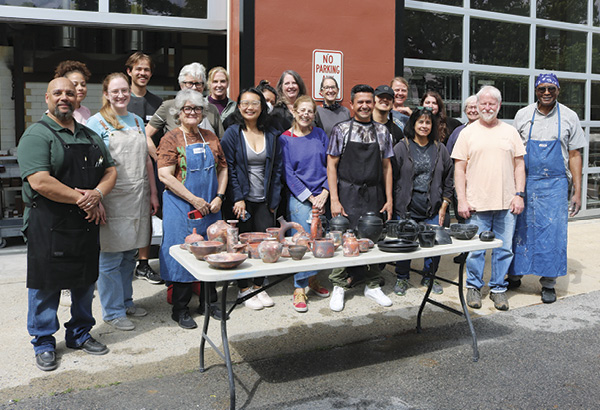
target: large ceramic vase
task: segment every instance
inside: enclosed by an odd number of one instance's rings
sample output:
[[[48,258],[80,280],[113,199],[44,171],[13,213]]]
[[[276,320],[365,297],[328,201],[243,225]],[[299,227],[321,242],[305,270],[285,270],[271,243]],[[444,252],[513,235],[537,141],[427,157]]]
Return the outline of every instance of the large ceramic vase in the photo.
[[[231,226],[223,220],[219,220],[214,223],[207,228],[207,236],[209,241],[219,241],[223,243],[223,244],[227,244],[227,230]]]
[[[318,209],[313,207],[312,209],[311,232],[311,240],[320,239],[323,237],[323,229],[322,222],[320,218],[320,213]]]
[[[193,233],[185,237],[185,243],[188,244],[197,242],[204,241],[204,240],[203,236],[197,233],[197,229],[195,228],[193,228]]]
[[[370,239],[374,242],[378,242],[380,240],[383,230],[383,220],[376,215],[375,212],[368,212],[359,218],[357,226],[357,232],[359,238],[366,238]]]
[[[340,214],[340,215],[337,216],[332,218],[329,222],[329,227],[330,231],[337,231],[346,232],[346,230],[350,228],[350,223],[349,219]]]
[[[260,243],[258,247],[258,252],[261,258],[264,263],[275,263],[281,257],[283,245],[279,242],[277,238],[268,238]]]
[[[358,240],[352,232],[347,232],[344,236],[344,242],[342,246],[343,248],[343,255],[347,257],[352,257],[359,256],[360,252]]]

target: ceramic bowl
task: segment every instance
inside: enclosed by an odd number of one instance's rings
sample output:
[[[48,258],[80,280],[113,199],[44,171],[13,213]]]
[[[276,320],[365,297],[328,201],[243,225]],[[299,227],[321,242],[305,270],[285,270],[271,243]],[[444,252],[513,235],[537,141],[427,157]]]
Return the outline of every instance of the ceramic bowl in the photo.
[[[458,223],[450,225],[450,234],[456,238],[465,240],[472,239],[476,235],[478,230],[478,226],[474,224],[463,224]]]
[[[238,253],[219,253],[207,255],[204,259],[208,262],[210,266],[220,269],[231,269],[236,267],[243,263],[247,259],[247,255]]]
[[[271,235],[265,232],[246,232],[248,233],[243,233],[239,234],[239,238],[241,243],[243,244],[250,243],[259,243],[268,238],[272,236]]]
[[[291,245],[293,246],[289,246],[289,253],[293,260],[301,260],[305,254],[308,248],[306,246],[300,245]]]
[[[190,244],[188,248],[191,253],[199,260],[203,260],[205,256],[219,252],[225,247],[224,244],[218,241],[204,241],[202,242],[197,242],[193,244]]]

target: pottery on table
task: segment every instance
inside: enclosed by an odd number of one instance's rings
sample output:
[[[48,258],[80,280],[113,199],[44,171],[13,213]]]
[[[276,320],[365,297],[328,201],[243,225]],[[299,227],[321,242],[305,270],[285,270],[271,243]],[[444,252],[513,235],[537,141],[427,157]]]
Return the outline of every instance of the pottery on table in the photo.
[[[285,258],[289,258],[290,256],[289,249],[289,245],[285,243],[282,243],[282,250],[281,257]]]
[[[401,221],[392,219],[385,222],[385,226],[386,236],[389,238],[396,238],[398,237],[399,227],[399,222]]]
[[[316,258],[330,258],[334,256],[335,249],[335,245],[333,239],[317,239],[309,243],[311,247],[313,254]]]
[[[193,230],[191,234],[187,236],[186,237],[184,242],[187,244],[203,241],[204,241],[204,237],[201,235],[197,233],[197,229],[195,228],[193,228]]]
[[[472,224],[466,224],[456,223],[451,225],[450,226],[450,234],[458,239],[465,240],[472,239],[477,233],[479,229],[478,225]]]
[[[359,252],[363,253],[368,251],[370,247],[370,239],[366,238],[360,238],[362,239],[358,239],[359,247]]]
[[[243,263],[247,259],[247,255],[239,253],[218,253],[216,254],[212,254],[205,256],[204,260],[209,263],[210,266],[220,269],[231,269],[236,267]]]
[[[336,248],[342,245],[342,238],[343,232],[341,231],[330,231],[327,235],[326,237],[329,238],[333,239],[336,246]]]
[[[306,246],[300,245],[292,245],[287,249],[289,249],[289,253],[292,259],[295,260],[301,260],[305,254],[308,248]]]
[[[422,231],[424,232],[419,232],[418,237],[419,243],[422,248],[426,248],[433,247],[435,244],[435,238],[436,234],[435,231]]]
[[[479,234],[479,240],[487,242],[492,241],[495,239],[495,235],[494,232],[490,231],[484,231]]]
[[[374,213],[376,212],[368,212],[359,218],[357,225],[357,230],[358,238],[368,238],[375,242],[380,241],[383,230],[383,220]]]
[[[293,242],[298,245],[308,246],[308,244],[310,241],[310,236],[305,232],[297,232],[292,238]]]
[[[443,226],[435,225],[427,225],[425,230],[430,230],[435,232],[435,244],[438,245],[443,245],[452,244],[452,240],[450,235],[449,234]]]
[[[418,237],[418,232],[397,232],[396,237],[396,238],[400,239],[404,239],[410,241],[416,241]]]
[[[350,223],[349,219],[340,214],[340,215],[334,217],[329,220],[329,227],[330,231],[339,231],[344,232],[348,229],[350,228]]]
[[[268,233],[262,232],[249,232],[245,233],[239,234],[239,239],[242,244],[253,243],[259,243],[268,238],[271,237]]]
[[[265,263],[275,263],[281,257],[283,244],[282,245],[277,238],[268,238],[261,242],[258,246],[258,252],[262,261]]]
[[[402,218],[398,220],[398,232],[419,232],[419,226],[415,220],[411,219],[408,213],[406,213]]]
[[[227,253],[234,253],[234,248],[239,242],[239,229],[237,226],[238,220],[228,220],[227,222],[229,226],[227,229]]]
[[[227,242],[227,229],[231,227],[224,220],[220,220],[210,225],[207,229],[207,237],[209,241],[219,241],[226,245]]]
[[[281,228],[273,227],[269,227],[271,228],[266,228],[266,233],[270,235],[270,237],[273,237],[279,239],[279,235]]]
[[[218,253],[223,249],[224,245],[221,241],[199,241],[189,245],[189,250],[197,259],[202,260],[206,256],[210,254]]]
[[[252,259],[261,259],[258,250],[258,246],[259,246],[261,242],[253,242],[245,244],[247,246],[247,250],[248,256]]]
[[[246,253],[247,251],[247,244],[237,244],[232,247],[232,252],[228,252],[231,253]]]
[[[357,239],[350,229],[344,236],[343,249],[343,255],[346,257],[355,257],[360,255],[359,243]]]
[[[310,235],[312,240],[319,239],[323,238],[323,226],[320,217],[320,212],[318,208],[313,207],[311,213],[312,214],[311,227],[310,229],[311,231]]]
[[[279,237],[279,241],[282,242],[285,238],[285,234],[288,230],[293,229],[294,229],[298,232],[305,232],[304,228],[299,223],[293,222],[288,222],[282,217],[284,216],[280,216],[277,220],[279,222],[280,226]]]

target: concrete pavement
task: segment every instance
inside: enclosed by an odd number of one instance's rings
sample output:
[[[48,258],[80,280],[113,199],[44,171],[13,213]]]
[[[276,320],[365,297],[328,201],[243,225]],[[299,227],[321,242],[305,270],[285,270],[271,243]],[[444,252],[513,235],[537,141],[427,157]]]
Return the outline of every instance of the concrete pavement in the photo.
[[[10,247],[0,251],[0,281],[3,291],[0,306],[2,313],[0,340],[0,406],[10,401],[62,392],[77,391],[153,377],[165,377],[197,369],[200,329],[184,330],[170,319],[170,306],[166,302],[166,288],[138,280],[134,281],[134,299],[138,305],[148,310],[149,316],[133,320],[138,328],[130,332],[118,331],[102,322],[100,305],[96,297],[94,304],[94,313],[98,323],[92,331],[93,336],[110,347],[110,354],[103,356],[92,356],[65,348],[63,330],[57,334],[57,349],[60,365],[57,371],[46,373],[36,368],[29,336],[26,329],[27,293],[25,286],[26,260],[24,250]],[[295,312],[291,305],[292,284],[290,278],[269,292],[276,302],[275,307],[256,312],[242,307],[236,309],[228,326],[233,360],[242,363],[346,345],[413,330],[416,323],[416,314],[423,292],[416,274],[410,279],[413,286],[404,298],[393,295],[394,276],[387,272],[384,292],[392,298],[394,305],[390,308],[382,308],[362,296],[362,288],[348,292],[344,312],[334,313],[329,308],[329,299],[309,298],[309,312],[302,314]],[[569,223],[569,275],[558,280],[557,293],[559,298],[600,290],[600,258],[598,233],[600,220],[586,220]],[[538,277],[526,277],[520,290],[508,293],[511,309],[540,304]],[[463,319],[428,305],[423,317],[423,328],[449,326],[462,329],[466,336],[468,331]],[[443,257],[440,269],[442,277],[455,278],[458,270],[451,257]],[[498,314],[489,298],[485,297],[482,309],[472,312],[475,317]],[[437,298],[459,306],[455,290],[446,287],[446,292]],[[222,362],[209,346],[206,358],[208,366]],[[63,324],[69,317],[68,307],[59,307],[59,319]],[[219,335],[218,323],[211,321],[210,335]],[[482,342],[480,352],[484,361],[487,349]],[[464,354],[470,357],[470,349],[465,345]],[[191,306],[194,310],[198,302],[195,298]],[[331,288],[325,277],[321,281]],[[421,262],[416,261],[415,266],[420,268]],[[486,278],[490,275],[488,262]],[[195,316],[198,323],[203,317]],[[157,260],[151,263],[157,268]]]

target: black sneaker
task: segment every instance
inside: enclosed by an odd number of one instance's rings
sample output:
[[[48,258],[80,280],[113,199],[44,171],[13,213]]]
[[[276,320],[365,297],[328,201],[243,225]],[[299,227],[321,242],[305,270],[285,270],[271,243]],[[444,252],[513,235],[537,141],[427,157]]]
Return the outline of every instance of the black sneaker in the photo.
[[[506,279],[508,283],[507,288],[509,290],[511,290],[519,288],[521,285],[521,279],[513,280],[511,278],[507,277]]]
[[[45,371],[50,371],[55,370],[58,366],[56,358],[56,355],[54,351],[49,351],[41,353],[36,355],[36,365],[40,370]]]
[[[556,293],[554,288],[550,288],[542,287],[541,294],[541,298],[543,303],[554,303],[556,300]]]
[[[97,341],[92,337],[90,337],[83,343],[79,346],[74,346],[67,344],[67,348],[83,350],[86,353],[94,355],[101,355],[108,354],[109,350],[107,346]]]
[[[173,313],[172,315],[172,319],[177,322],[180,327],[186,329],[192,329],[197,328],[197,324],[186,309],[178,314]]]
[[[138,265],[134,272],[135,277],[140,279],[144,279],[152,284],[164,284],[164,280],[160,276],[160,275],[153,270],[147,263],[143,265]]]
[[[443,289],[440,283],[436,280],[434,280],[433,283],[432,289],[432,293],[437,294],[441,294],[443,293]],[[421,285],[427,287],[428,287],[431,280],[431,278],[423,278],[421,281]]]

